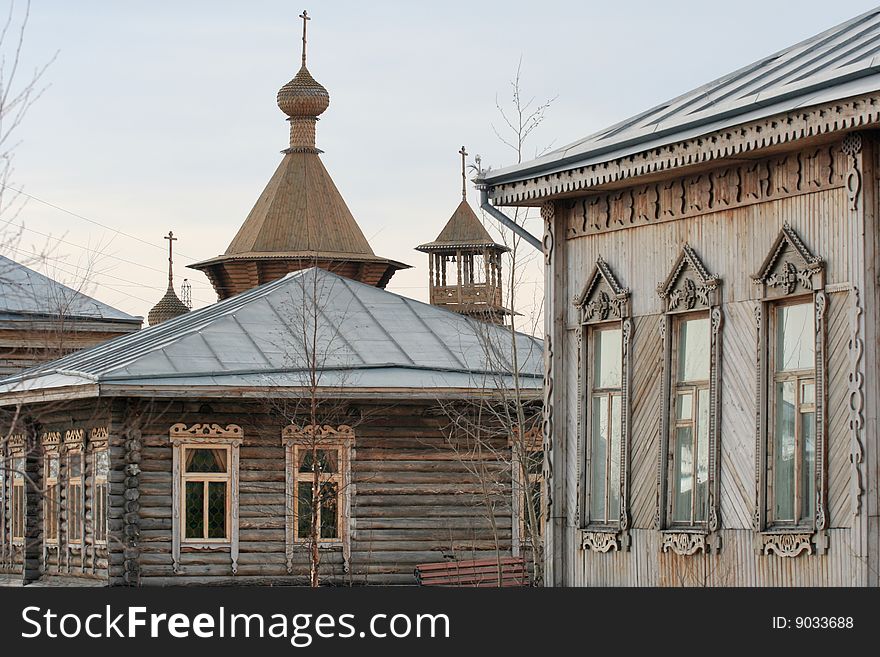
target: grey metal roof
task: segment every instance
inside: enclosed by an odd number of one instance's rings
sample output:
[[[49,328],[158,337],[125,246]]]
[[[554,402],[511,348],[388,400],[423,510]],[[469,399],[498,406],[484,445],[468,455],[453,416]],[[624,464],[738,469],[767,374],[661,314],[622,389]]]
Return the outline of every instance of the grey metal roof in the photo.
[[[3,393],[46,390],[66,386],[137,387],[139,391],[187,387],[303,387],[308,379],[312,354],[316,354],[321,386],[353,388],[496,388],[503,379],[508,383],[512,367],[511,337],[508,328],[487,324],[313,267],[289,274],[283,278],[146,329],[70,355],[0,381],[0,406]],[[523,386],[538,390],[542,384],[542,341],[519,332],[515,335]]]
[[[0,254],[0,320],[12,321],[40,317],[63,317],[78,319],[88,319],[141,324],[141,318],[130,315],[88,296],[8,258]]]
[[[880,89],[880,8],[875,8],[848,21],[596,133],[523,164],[486,172],[483,178],[488,185],[498,185],[607,161],[739,123]]]

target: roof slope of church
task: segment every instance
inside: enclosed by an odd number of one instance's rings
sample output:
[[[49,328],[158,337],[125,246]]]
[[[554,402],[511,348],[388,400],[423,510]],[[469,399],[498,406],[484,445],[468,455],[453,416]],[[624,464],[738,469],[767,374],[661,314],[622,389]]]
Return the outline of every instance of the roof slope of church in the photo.
[[[418,246],[417,250],[424,251],[460,247],[497,247],[508,250],[495,243],[466,200],[462,200],[449,220],[439,235],[434,241]]]
[[[367,259],[377,259],[372,249],[318,155],[313,153],[288,153],[284,157],[262,194],[225,252],[227,256],[244,255],[248,256],[319,253],[323,254],[350,255]]]
[[[48,318],[63,316],[70,319],[91,320],[135,325],[139,327],[142,322],[141,318],[127,314],[10,259],[0,254],[0,318],[11,321],[25,319]]]
[[[418,395],[434,394],[438,390],[482,390],[510,383],[512,365],[509,329],[484,323],[316,268],[310,268],[146,329],[28,370],[0,382],[0,393],[31,391],[42,396],[49,389],[92,388],[80,394],[114,394],[130,386],[161,396],[163,390],[207,390],[229,395],[229,388],[303,387],[309,373],[308,361],[314,350],[320,367],[320,385],[330,388],[409,391]],[[542,384],[542,341],[521,333],[516,335],[523,387],[538,391]],[[317,315],[317,349],[307,348],[310,322]]]
[[[529,162],[484,173],[483,181],[490,185],[499,185],[608,161],[696,135],[799,108],[880,90],[880,8],[875,8],[859,16],[623,121]]]

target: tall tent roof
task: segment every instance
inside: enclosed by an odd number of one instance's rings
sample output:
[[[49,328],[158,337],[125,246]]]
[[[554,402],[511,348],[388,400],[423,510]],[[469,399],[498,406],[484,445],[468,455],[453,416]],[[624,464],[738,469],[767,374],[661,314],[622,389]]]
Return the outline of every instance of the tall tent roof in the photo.
[[[26,266],[0,255],[0,317],[7,320],[43,317],[55,317],[62,316],[72,319],[95,320],[141,325],[141,317],[132,316],[65,285]]]
[[[434,241],[418,246],[416,250],[425,251],[430,251],[447,248],[466,247],[494,247],[507,250],[507,248],[497,244],[490,235],[466,200],[462,200],[441,232]]]
[[[426,390],[448,389],[482,391],[511,383],[512,355],[510,329],[492,325],[312,267],[143,330],[76,353],[0,381],[0,406],[5,392],[41,395],[61,389],[80,395],[107,394],[133,388],[160,397],[163,390],[183,390],[193,395],[197,389],[228,395],[230,387],[257,388],[303,388],[309,369],[307,363],[312,352],[318,353],[321,385],[332,388],[407,391],[424,396]],[[515,335],[523,387],[537,392],[542,386],[542,341],[520,332]],[[317,349],[309,349],[311,331],[302,329],[317,315]]]
[[[863,14],[614,125],[525,163],[484,173],[481,182],[491,186],[515,182],[612,160],[696,135],[799,108],[880,90],[880,7]]]

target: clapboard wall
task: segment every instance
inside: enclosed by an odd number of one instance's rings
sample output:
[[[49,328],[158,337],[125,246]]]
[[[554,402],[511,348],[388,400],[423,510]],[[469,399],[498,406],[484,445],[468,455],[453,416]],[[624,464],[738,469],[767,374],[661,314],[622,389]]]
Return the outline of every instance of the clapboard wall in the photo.
[[[638,199],[641,187],[555,201],[549,211],[552,251],[548,271],[556,338],[550,374],[554,389],[552,465],[559,527],[548,565],[557,584],[588,586],[728,586],[865,585],[872,581],[868,542],[878,540],[869,518],[876,516],[875,424],[872,411],[854,415],[850,397],[876,401],[876,363],[859,357],[866,337],[865,317],[876,314],[876,289],[868,273],[875,270],[872,227],[875,210],[875,146],[865,133],[860,151],[845,158],[842,140],[802,150],[776,148],[773,156],[762,162],[758,153],[749,157],[742,170],[766,166],[762,200],[731,195],[726,203],[708,203],[687,193],[699,181],[729,179],[730,165],[683,178],[655,176],[650,184],[661,190],[684,189],[671,211],[661,193],[651,198],[658,221],[639,221],[638,200],[620,204],[619,199]],[[790,226],[825,263],[828,399],[827,410],[829,547],[827,553],[785,557],[757,554],[753,524],[756,502],[756,460],[757,358],[755,311],[761,300],[753,280],[784,225]],[[721,551],[715,554],[679,555],[661,550],[661,534],[655,527],[660,430],[663,345],[659,329],[662,307],[656,286],[668,276],[685,243],[693,248],[711,274],[721,277],[722,328],[720,458]],[[631,423],[629,505],[632,526],[630,548],[603,553],[581,547],[580,471],[584,457],[578,422],[578,311],[574,303],[601,256],[624,287],[629,288],[632,318]],[[820,181],[809,164],[819,151],[830,154]],[[605,223],[595,223],[596,206],[601,206]],[[792,173],[791,184],[773,176]],[[622,207],[626,221],[614,212]],[[863,422],[857,432],[850,423]]]

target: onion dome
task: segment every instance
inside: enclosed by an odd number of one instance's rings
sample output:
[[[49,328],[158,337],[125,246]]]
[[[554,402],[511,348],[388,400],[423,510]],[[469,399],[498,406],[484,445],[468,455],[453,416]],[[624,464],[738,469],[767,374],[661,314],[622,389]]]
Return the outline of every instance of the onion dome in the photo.
[[[328,90],[314,79],[304,64],[303,64],[296,76],[281,88],[277,95],[277,104],[282,111],[290,117],[316,117],[323,113],[329,106],[330,98]]]
[[[150,326],[153,326],[169,319],[188,313],[190,309],[179,299],[170,283],[163,298],[148,312],[148,321]]]

